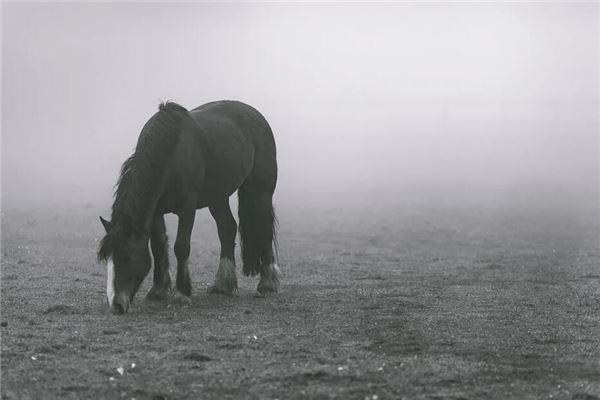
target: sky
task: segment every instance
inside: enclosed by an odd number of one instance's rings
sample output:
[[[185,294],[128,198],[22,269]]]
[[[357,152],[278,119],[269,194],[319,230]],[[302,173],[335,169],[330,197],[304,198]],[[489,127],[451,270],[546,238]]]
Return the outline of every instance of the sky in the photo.
[[[2,207],[35,206],[61,203],[109,205],[120,165],[133,150],[142,126],[154,114],[160,101],[170,99],[190,109],[218,98],[245,101],[261,111],[272,126],[278,147],[279,179],[276,200],[290,205],[324,197],[370,200],[376,195],[392,201],[402,196],[453,192],[513,194],[524,188],[541,188],[597,202],[599,182],[599,3],[456,3],[254,3],[232,4],[186,3],[86,3],[2,4]]]

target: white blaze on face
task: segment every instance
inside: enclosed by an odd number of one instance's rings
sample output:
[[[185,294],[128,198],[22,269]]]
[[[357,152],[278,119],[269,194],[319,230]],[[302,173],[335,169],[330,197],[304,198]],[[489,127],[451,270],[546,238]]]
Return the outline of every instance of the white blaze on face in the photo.
[[[107,285],[106,290],[107,300],[110,308],[111,307],[112,308],[114,300],[114,293],[115,295],[114,286],[114,264],[111,258],[107,262]]]

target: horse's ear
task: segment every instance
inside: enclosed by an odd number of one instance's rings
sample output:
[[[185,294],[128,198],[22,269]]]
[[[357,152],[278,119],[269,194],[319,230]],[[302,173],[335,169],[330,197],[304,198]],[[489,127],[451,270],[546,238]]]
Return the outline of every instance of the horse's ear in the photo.
[[[101,216],[99,216],[99,218],[107,234],[110,228],[110,222],[106,220]]]

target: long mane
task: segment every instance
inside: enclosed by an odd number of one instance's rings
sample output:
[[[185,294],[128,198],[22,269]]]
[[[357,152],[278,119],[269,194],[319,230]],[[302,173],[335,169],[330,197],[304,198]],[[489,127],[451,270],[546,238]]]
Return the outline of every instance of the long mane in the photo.
[[[189,117],[188,111],[183,107],[173,102],[160,103],[158,112],[154,114],[142,128],[134,153],[123,163],[117,183],[112,207],[111,222],[109,231],[101,241],[98,253],[98,259],[103,262],[112,255],[116,246],[123,245],[124,239],[133,233],[141,233],[151,211],[152,203],[165,172],[165,166],[170,158],[179,140],[179,135],[184,119]]]

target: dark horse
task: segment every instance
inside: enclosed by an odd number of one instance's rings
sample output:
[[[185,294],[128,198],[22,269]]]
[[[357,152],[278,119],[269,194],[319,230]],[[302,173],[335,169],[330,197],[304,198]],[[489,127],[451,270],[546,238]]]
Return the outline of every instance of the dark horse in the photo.
[[[115,193],[111,221],[100,218],[106,232],[98,252],[98,260],[107,262],[107,301],[115,313],[123,314],[127,311],[141,283],[151,268],[149,241],[154,261],[153,285],[146,297],[151,300],[166,300],[171,292],[171,282],[168,263],[168,244],[163,214],[172,213],[178,215],[178,227],[174,250],[177,261],[176,290],[172,294],[175,301],[190,304],[191,282],[188,267],[191,234],[197,209],[208,207],[216,223],[221,246],[220,261],[214,285],[208,289],[213,293],[230,294],[237,289],[234,250],[237,227],[229,205],[229,196],[238,189],[239,207],[239,227],[242,249],[243,271],[245,275],[261,274],[257,290],[262,293],[278,291],[279,285],[279,272],[274,255],[276,221],[272,203],[277,177],[276,147],[272,131],[264,117],[251,106],[235,101],[210,102],[191,111],[173,102],[161,104],[158,112],[143,126],[134,153],[123,164]]]

